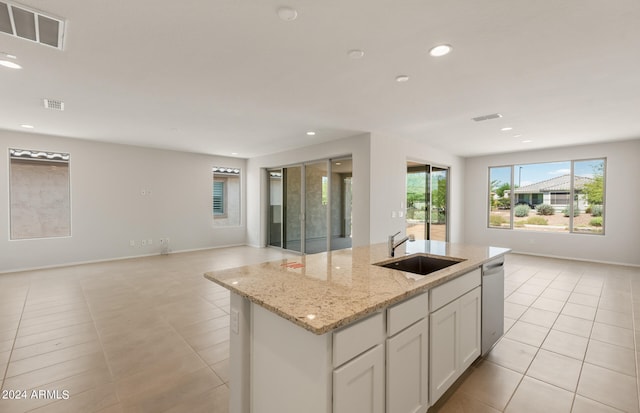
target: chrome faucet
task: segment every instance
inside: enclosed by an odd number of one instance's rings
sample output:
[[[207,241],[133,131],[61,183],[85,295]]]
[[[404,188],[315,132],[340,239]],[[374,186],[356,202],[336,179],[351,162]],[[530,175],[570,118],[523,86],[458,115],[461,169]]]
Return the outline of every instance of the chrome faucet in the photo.
[[[388,237],[388,244],[389,256],[394,258],[395,254],[395,249],[401,245],[408,240],[413,242],[414,240],[415,242],[415,236],[412,234],[409,235],[396,242],[394,239],[396,236],[400,234],[400,231],[395,234]]]

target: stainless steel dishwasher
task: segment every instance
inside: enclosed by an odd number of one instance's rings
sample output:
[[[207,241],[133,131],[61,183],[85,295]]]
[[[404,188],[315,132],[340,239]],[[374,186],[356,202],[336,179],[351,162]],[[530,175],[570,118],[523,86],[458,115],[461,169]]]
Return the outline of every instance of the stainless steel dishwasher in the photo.
[[[492,347],[504,333],[504,256],[485,263],[482,267],[482,330],[481,334],[482,338],[481,353],[484,357]]]

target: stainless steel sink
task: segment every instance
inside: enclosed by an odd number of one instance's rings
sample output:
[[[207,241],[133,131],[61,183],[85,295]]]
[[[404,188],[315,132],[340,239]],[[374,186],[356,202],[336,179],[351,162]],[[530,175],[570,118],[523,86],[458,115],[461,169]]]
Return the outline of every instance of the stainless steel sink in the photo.
[[[449,257],[438,257],[422,254],[414,254],[412,255],[391,261],[387,261],[374,264],[383,267],[412,273],[422,275],[426,275],[466,260],[461,258]]]

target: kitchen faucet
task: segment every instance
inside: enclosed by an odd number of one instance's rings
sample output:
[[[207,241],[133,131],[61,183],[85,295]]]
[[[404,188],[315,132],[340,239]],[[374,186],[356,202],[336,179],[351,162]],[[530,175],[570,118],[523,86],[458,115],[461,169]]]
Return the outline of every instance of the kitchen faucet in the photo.
[[[401,245],[408,240],[412,242],[415,241],[415,236],[412,234],[409,235],[396,242],[394,239],[395,237],[396,236],[400,234],[400,230],[397,233],[388,237],[388,248],[390,257],[394,257],[395,255],[395,249],[399,246]]]

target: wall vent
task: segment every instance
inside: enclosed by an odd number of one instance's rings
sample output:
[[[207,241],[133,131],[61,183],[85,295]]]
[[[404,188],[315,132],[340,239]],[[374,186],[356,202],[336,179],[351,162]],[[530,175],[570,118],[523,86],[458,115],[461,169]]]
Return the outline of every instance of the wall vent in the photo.
[[[472,120],[477,122],[500,118],[502,117],[502,115],[498,113],[493,113],[495,114],[491,114],[477,117],[472,118]]]
[[[55,110],[63,111],[64,109],[64,102],[60,100],[52,99],[45,99],[47,98],[43,99],[44,105],[45,108]]]
[[[0,1],[0,31],[9,35],[52,47],[62,50],[65,24],[64,20],[56,17],[48,16],[42,13],[18,4]]]

